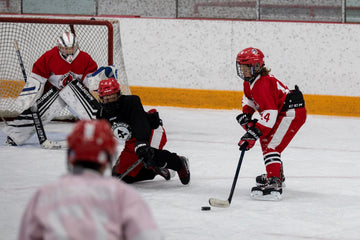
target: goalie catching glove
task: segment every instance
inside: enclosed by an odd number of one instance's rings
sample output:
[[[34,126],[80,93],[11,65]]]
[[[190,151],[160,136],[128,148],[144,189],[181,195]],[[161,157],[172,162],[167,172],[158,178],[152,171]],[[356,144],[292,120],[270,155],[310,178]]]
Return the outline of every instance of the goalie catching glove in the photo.
[[[86,84],[88,84],[89,89],[92,91],[97,91],[99,86],[100,81],[104,79],[113,78],[118,79],[118,71],[116,67],[117,66],[111,65],[109,66],[103,66],[93,73],[87,76],[87,77],[84,82]]]
[[[256,140],[259,139],[262,134],[260,130],[254,127],[252,127],[248,129],[248,130],[241,138],[241,139],[238,144],[240,148],[240,150],[244,150],[242,149],[248,150],[252,148],[255,144]]]

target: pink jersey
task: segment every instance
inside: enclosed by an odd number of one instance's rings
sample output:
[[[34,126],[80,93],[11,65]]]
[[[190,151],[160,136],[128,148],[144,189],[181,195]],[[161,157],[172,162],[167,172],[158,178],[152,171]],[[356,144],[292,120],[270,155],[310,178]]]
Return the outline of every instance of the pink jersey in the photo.
[[[63,175],[57,182],[41,187],[31,199],[24,213],[18,238],[20,240],[29,240],[34,239],[51,240],[55,239],[90,240],[128,240],[132,239],[141,240],[150,239],[148,240],[162,239],[161,235],[155,223],[148,207],[138,194],[130,187],[116,179],[103,177],[95,171],[85,170],[83,174],[76,175],[72,174]]]
[[[256,111],[260,112],[261,118],[255,126],[260,129],[263,135],[267,135],[273,127],[282,108],[287,94],[290,92],[289,89],[272,75],[258,77],[250,86],[249,82],[244,81],[244,94],[242,102],[243,108],[243,112],[252,114]]]
[[[88,53],[82,51],[78,51],[75,55],[73,61],[70,63],[64,60],[61,56],[59,52],[58,47],[55,47],[50,50],[44,53],[33,65],[31,77],[39,81],[44,84],[48,80],[51,84],[59,89],[63,88],[67,83],[75,79],[79,79],[82,81],[84,80],[85,76],[97,70],[97,64],[91,57]]]

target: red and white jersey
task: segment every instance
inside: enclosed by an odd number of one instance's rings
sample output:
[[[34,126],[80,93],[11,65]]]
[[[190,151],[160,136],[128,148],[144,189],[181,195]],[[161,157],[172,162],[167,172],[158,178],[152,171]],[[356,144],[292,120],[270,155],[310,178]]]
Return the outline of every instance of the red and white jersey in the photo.
[[[31,199],[27,207],[23,216],[18,237],[19,240],[30,240],[34,239],[51,240],[59,239],[116,240],[147,240],[162,239],[161,235],[146,203],[141,199],[140,195],[129,186],[115,179],[109,177],[105,178],[95,171],[90,170],[86,170],[81,174],[68,174],[63,176],[55,183],[44,186],[37,191]]]
[[[243,112],[252,114],[256,111],[258,111],[261,117],[255,126],[260,129],[263,135],[267,135],[276,123],[277,117],[281,110],[284,104],[286,96],[290,91],[287,86],[286,86],[278,80],[272,75],[266,76],[258,76],[252,84],[248,82],[244,81],[244,94],[242,100]]]
[[[77,51],[71,63],[70,63],[63,59],[59,52],[58,47],[55,47],[50,50],[44,53],[33,65],[31,77],[40,82],[44,84],[48,81],[54,86],[61,90],[65,86],[71,81],[75,79],[84,80],[85,76],[96,71],[98,66],[88,53],[81,51]]]

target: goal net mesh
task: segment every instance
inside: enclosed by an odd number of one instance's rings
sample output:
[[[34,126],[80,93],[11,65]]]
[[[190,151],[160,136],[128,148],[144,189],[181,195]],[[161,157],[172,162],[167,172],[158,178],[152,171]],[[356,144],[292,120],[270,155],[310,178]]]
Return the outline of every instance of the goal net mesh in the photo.
[[[31,73],[33,64],[39,57],[47,51],[56,46],[56,40],[65,31],[70,31],[74,33],[78,40],[80,50],[87,52],[95,61],[99,66],[115,65],[118,70],[118,79],[123,94],[130,94],[123,56],[120,34],[120,24],[118,20],[111,19],[91,20],[78,19],[30,18],[0,18],[0,88],[0,116],[13,118],[25,110],[22,106],[17,105],[15,100],[21,92],[25,84],[24,79],[14,45],[14,41],[17,41],[27,76]],[[66,107],[56,119],[72,119],[74,118]],[[96,93],[92,92],[96,97]]]

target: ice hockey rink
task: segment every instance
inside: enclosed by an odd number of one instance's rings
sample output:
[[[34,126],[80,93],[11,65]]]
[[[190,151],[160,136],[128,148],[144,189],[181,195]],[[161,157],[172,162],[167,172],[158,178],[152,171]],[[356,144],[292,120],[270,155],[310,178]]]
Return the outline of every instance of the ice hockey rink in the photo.
[[[360,238],[360,118],[309,115],[305,124],[282,155],[286,180],[286,187],[283,194],[283,200],[279,202],[257,201],[250,199],[249,193],[255,182],[255,176],[265,172],[259,144],[245,154],[233,199],[230,207],[225,209],[213,208],[209,211],[201,211],[201,206],[208,206],[209,196],[226,200],[229,194],[240,153],[236,144],[245,131],[236,123],[235,116],[240,112],[236,110],[222,110],[190,109],[167,107],[157,107],[167,132],[168,140],[166,149],[188,157],[190,162],[191,182],[186,186],[182,185],[177,176],[168,182],[159,177],[152,181],[137,183],[132,185],[143,197],[149,205],[158,224],[165,238],[170,240],[187,239],[208,240],[212,239],[295,240],[309,239],[316,240],[355,240]],[[36,137],[31,138],[26,145],[19,147],[4,146],[5,134],[0,132],[0,163],[0,239],[16,239],[22,213],[30,197],[41,185],[54,181],[66,172],[65,161],[66,150],[41,150]],[[64,140],[74,123],[53,122],[45,127],[48,138],[52,140]],[[146,105],[146,110],[152,108]]]

